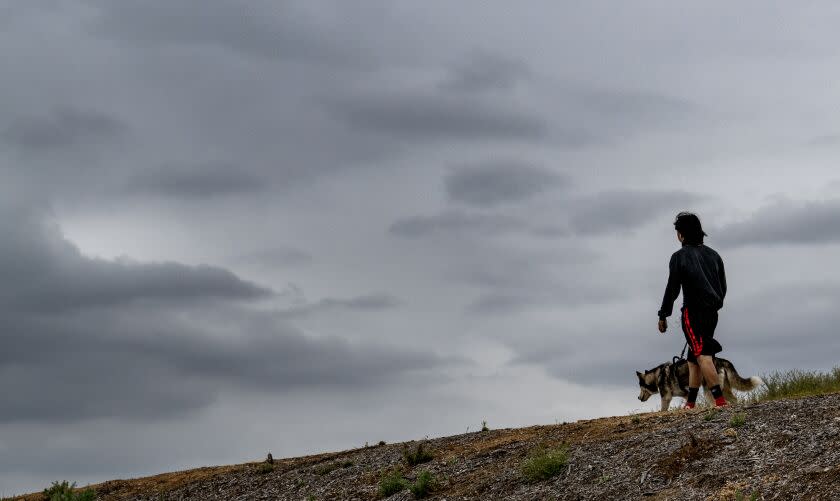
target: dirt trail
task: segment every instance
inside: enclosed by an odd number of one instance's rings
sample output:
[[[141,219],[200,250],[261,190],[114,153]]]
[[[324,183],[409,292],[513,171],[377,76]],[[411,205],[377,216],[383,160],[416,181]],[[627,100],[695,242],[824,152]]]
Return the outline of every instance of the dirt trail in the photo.
[[[435,459],[409,468],[401,457],[404,445],[417,446],[417,442],[384,445],[305,457],[275,460],[273,471],[261,473],[261,462],[206,468],[130,480],[114,480],[94,486],[102,500],[368,500],[379,499],[378,484],[383,472],[397,467],[411,481],[424,469],[432,473],[438,485],[429,499],[450,500],[614,500],[625,499],[686,500],[731,500],[740,492],[747,499],[755,492],[759,499],[798,500],[840,500],[840,393],[821,396],[732,407],[711,414],[706,411],[676,411],[597,419],[565,424],[479,432],[421,441]],[[541,482],[526,483],[520,467],[533,449],[569,445],[569,463],[558,476]],[[405,490],[388,498],[395,501],[415,498]],[[40,500],[40,494],[19,499]]]

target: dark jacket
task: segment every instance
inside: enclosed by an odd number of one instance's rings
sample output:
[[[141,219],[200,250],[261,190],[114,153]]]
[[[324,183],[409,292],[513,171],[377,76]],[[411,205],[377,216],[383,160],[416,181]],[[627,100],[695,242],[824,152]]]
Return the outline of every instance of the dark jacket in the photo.
[[[684,306],[691,308],[717,311],[722,308],[727,288],[723,261],[716,251],[704,245],[683,244],[682,248],[672,255],[669,266],[670,272],[661,307],[658,314],[661,320],[671,315],[674,302],[682,289]]]

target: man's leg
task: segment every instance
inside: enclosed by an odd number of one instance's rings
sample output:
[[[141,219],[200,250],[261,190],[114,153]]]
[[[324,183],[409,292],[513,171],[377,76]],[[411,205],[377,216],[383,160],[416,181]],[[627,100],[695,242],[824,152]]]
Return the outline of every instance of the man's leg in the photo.
[[[696,363],[688,361],[689,373],[689,381],[688,396],[686,400],[685,408],[691,409],[695,407],[695,403],[701,382],[701,369]]]
[[[705,379],[707,386],[711,391],[712,395],[715,399],[715,405],[720,406],[727,405],[727,403],[718,382],[718,375],[714,363],[713,357],[708,355],[702,355],[698,358],[703,377]]]

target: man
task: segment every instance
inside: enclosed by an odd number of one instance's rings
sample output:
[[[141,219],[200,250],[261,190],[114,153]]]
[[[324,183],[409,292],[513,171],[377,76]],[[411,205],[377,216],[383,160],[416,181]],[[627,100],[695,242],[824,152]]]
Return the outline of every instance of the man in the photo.
[[[722,308],[726,290],[726,282],[723,262],[718,253],[703,243],[705,233],[698,217],[693,213],[682,212],[677,215],[674,225],[682,247],[671,256],[669,267],[670,272],[659,315],[658,330],[664,334],[667,329],[667,317],[671,315],[674,303],[682,287],[683,303],[681,320],[682,329],[689,347],[688,361],[689,367],[689,394],[684,408],[694,409],[700,385],[704,378],[718,407],[727,405],[719,384],[713,358],[723,348],[713,337],[718,320],[718,310]]]

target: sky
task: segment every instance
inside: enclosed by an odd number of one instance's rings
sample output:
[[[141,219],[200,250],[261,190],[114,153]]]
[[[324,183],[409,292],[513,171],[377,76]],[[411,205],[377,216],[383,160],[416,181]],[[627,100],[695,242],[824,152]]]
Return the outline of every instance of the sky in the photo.
[[[675,319],[664,336],[655,328],[670,256],[679,247],[672,224],[677,211],[696,211],[726,264],[729,291],[715,337],[744,377],[789,369],[826,370],[837,364],[840,272],[835,265],[840,243],[840,90],[836,85],[839,6],[833,2],[635,2],[497,1],[155,0],[10,0],[0,3],[0,435],[0,496],[43,489],[56,479],[90,483],[194,467],[290,456],[476,430],[553,423],[657,409],[656,399],[640,405],[635,371],[654,367],[680,352],[684,342]]]

